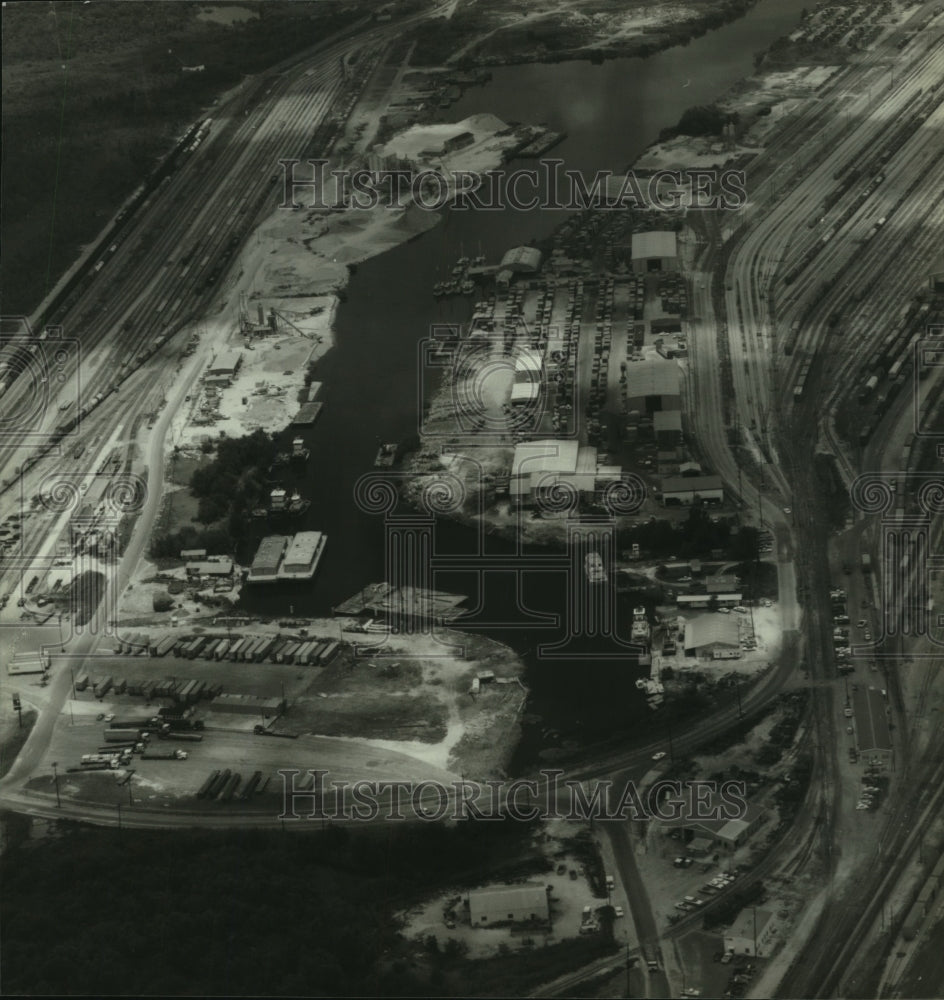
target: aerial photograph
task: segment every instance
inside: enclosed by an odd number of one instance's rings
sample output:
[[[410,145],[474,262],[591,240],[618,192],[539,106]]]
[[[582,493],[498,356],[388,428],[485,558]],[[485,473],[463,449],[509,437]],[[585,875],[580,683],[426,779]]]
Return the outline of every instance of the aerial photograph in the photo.
[[[6,0],[2,4],[2,180],[0,201],[0,994],[13,996],[747,998],[758,1000],[944,999],[944,0]]]

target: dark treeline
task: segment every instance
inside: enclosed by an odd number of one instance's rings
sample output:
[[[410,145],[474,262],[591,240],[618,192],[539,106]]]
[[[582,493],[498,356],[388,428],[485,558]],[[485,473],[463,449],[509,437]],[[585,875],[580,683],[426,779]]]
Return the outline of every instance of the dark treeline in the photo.
[[[440,887],[460,885],[454,873],[463,871],[472,884],[486,872],[509,874],[506,859],[535,859],[530,847],[532,825],[512,822],[370,828],[352,833],[336,828],[318,832],[199,831],[169,832],[79,828],[58,839],[10,848],[0,860],[3,970],[6,994],[179,995],[428,996],[432,978],[443,984],[451,971],[440,963],[409,966],[417,946],[403,941],[394,913]]]

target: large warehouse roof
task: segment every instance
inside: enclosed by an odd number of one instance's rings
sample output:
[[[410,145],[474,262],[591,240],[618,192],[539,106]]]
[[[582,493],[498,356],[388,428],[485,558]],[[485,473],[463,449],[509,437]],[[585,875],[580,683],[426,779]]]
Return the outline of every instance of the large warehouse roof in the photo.
[[[550,439],[540,441],[522,442],[515,447],[512,470],[513,476],[537,473],[575,473],[577,469],[579,447],[578,442],[571,440],[566,441]]]
[[[542,259],[542,254],[537,248],[526,246],[520,246],[511,249],[504,254],[501,263],[502,268],[516,271],[535,272],[539,270]]]
[[[626,378],[626,397],[631,398],[644,396],[667,395],[680,395],[680,371],[678,365],[674,362],[658,360],[627,365]]]
[[[632,259],[665,258],[677,256],[676,237],[675,231],[651,231],[632,235]]]
[[[722,615],[704,615],[686,623],[684,646],[685,650],[702,648],[714,644],[721,644],[736,648],[740,645],[738,622],[735,617]]]
[[[537,915],[546,915],[548,908],[547,891],[543,885],[526,884],[517,886],[497,886],[471,891],[469,897],[471,924],[475,926],[483,914],[492,917],[495,913],[520,912],[533,912]]]
[[[235,372],[239,366],[241,358],[241,353],[237,350],[223,350],[216,357],[208,368],[208,374],[231,374]]]
[[[721,477],[714,475],[665,478],[663,482],[663,496],[678,493],[701,493],[721,490],[723,486]]]
[[[653,414],[653,430],[657,433],[660,431],[681,431],[681,412],[677,410],[666,410],[664,411],[658,411]]]

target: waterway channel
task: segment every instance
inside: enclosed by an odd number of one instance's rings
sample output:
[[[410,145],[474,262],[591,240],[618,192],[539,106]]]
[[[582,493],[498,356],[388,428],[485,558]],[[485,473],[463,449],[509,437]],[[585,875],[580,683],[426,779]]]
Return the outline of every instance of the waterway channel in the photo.
[[[322,615],[367,584],[385,579],[383,518],[361,512],[353,501],[356,480],[371,469],[379,442],[415,439],[424,386],[419,345],[434,323],[462,323],[470,317],[471,300],[433,299],[431,290],[460,256],[483,254],[492,262],[510,247],[548,236],[565,219],[562,211],[444,211],[442,223],[424,235],[361,264],[352,276],[336,321],[336,346],[320,362],[315,373],[324,407],[318,422],[303,435],[312,451],[305,494],[312,499],[311,509],[294,530],[314,529],[326,532],[329,542],[314,582],[244,588],[242,606],[261,614]],[[592,178],[597,169],[623,170],[691,105],[711,103],[752,70],[754,54],[797,26],[804,0],[761,0],[746,16],[685,45],[642,59],[528,65],[495,69],[491,83],[468,90],[449,112],[454,121],[479,112],[491,112],[505,121],[542,122],[568,137],[549,154]],[[537,645],[561,639],[561,629],[537,629],[520,621],[522,627],[488,628],[488,634],[508,643],[527,659],[532,696],[529,711],[541,717],[521,749],[526,757],[540,744],[540,731],[551,728],[582,743],[582,735],[638,731],[649,714],[643,697],[633,686],[641,671],[631,658],[620,662],[546,661],[536,656]],[[484,594],[469,593],[483,608],[482,619],[514,622],[519,600],[509,580],[492,575]],[[557,574],[533,574],[525,582],[524,604],[535,610],[561,613],[567,583]],[[443,520],[436,528],[437,556],[469,549],[477,543],[474,531]],[[436,576],[436,588],[468,591],[474,584],[470,576]],[[511,552],[510,544],[491,538],[487,543],[498,552]],[[619,595],[623,612],[633,595]]]

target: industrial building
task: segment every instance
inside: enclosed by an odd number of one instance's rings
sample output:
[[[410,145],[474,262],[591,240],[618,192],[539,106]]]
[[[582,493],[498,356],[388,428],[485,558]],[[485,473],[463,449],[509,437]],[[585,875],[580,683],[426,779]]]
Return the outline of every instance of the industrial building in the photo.
[[[686,656],[696,656],[717,659],[740,658],[741,650],[738,620],[733,616],[709,614],[703,615],[685,623],[684,636],[684,648]]]
[[[653,413],[653,429],[658,447],[662,449],[671,449],[677,447],[682,441],[682,429],[681,412],[677,410],[660,410]]]
[[[188,576],[227,576],[233,573],[233,559],[228,556],[217,555],[193,560],[188,560],[186,564],[186,572]]]
[[[740,583],[740,578],[732,574],[718,574],[705,578],[704,585],[708,594],[731,594],[736,590]]]
[[[723,484],[720,476],[712,475],[708,476],[684,476],[668,478],[664,480],[662,488],[662,501],[664,506],[669,504],[688,505],[700,502],[722,503],[724,498]]]
[[[680,594],[676,596],[676,603],[679,608],[690,608],[694,609],[707,608],[713,603],[720,607],[733,607],[741,604],[743,595],[737,591],[728,591],[726,592],[707,592]]]
[[[213,709],[236,714],[256,715],[264,719],[275,719],[285,711],[285,700],[277,697],[265,698],[244,694],[230,694],[224,693],[216,696],[212,703]]]
[[[205,380],[206,384],[217,384],[228,385],[233,381],[241,363],[241,355],[239,351],[233,350],[226,350],[220,352],[211,363],[206,372]]]
[[[625,394],[627,414],[636,411],[641,415],[649,416],[660,411],[681,411],[682,407],[680,383],[680,369],[676,363],[659,359],[629,365],[626,371]]]
[[[580,446],[577,441],[548,439],[539,441],[520,442],[515,449],[509,486],[509,495],[513,503],[519,505],[532,505],[550,498],[557,487],[563,486],[581,497],[593,497],[600,493],[608,484],[620,480],[623,472],[619,466],[598,466],[597,448],[590,446]]]
[[[326,542],[326,536],[316,531],[300,532],[294,536],[285,553],[284,559],[278,573],[279,579],[309,579],[313,576],[324,550]]]
[[[509,886],[497,886],[470,892],[469,897],[470,923],[472,927],[491,926],[504,923],[548,923],[550,916],[546,886],[530,883],[525,885]]]
[[[508,250],[504,255],[501,262],[501,268],[516,273],[534,274],[540,270],[542,259],[542,252],[536,248],[528,246],[520,246]]]
[[[860,753],[874,755],[890,755],[892,751],[892,741],[888,723],[887,702],[883,693],[876,688],[860,688],[853,692],[853,708],[855,717],[857,746]]]
[[[677,243],[676,234],[671,231],[651,231],[634,234],[632,238],[632,267],[634,272],[643,273],[654,271],[678,271]]]
[[[515,405],[527,404],[535,401],[539,397],[542,375],[542,358],[538,351],[530,349],[522,349],[516,358],[514,380],[511,392],[510,402]]]
[[[742,911],[734,923],[724,932],[724,950],[737,956],[744,955],[759,957],[767,957],[771,955],[778,940],[778,929],[774,914],[767,910],[750,908]]]
[[[278,579],[278,572],[282,557],[290,541],[288,536],[268,536],[262,539],[249,571],[248,582],[270,582]]]

